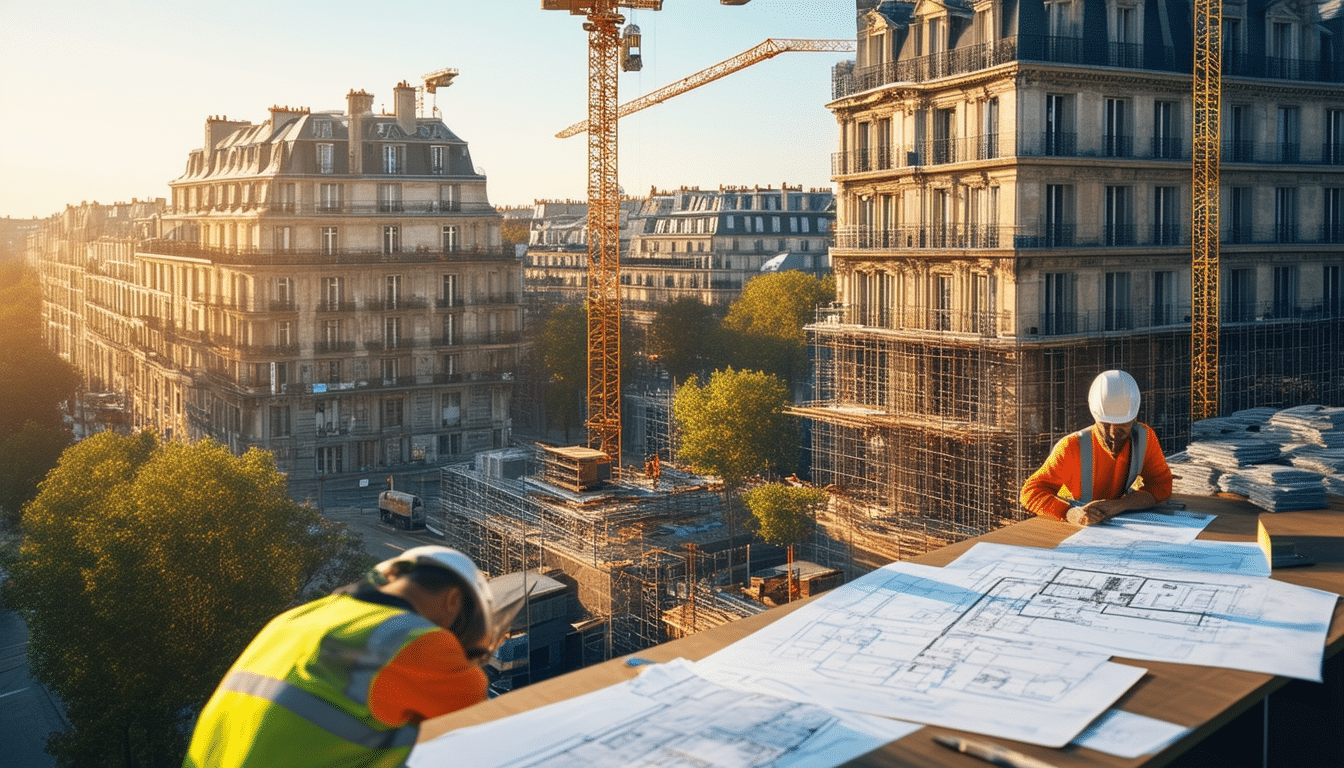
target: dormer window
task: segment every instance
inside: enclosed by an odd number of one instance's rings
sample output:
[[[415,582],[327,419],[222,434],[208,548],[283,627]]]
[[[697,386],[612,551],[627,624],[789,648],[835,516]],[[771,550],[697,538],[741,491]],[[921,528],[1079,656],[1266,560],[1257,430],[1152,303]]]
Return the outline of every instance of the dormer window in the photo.
[[[328,120],[318,120],[313,122],[313,132],[315,137],[320,138],[332,138],[332,123]]]
[[[396,145],[388,144],[382,146],[382,172],[386,174],[399,174],[403,172],[404,145]]]

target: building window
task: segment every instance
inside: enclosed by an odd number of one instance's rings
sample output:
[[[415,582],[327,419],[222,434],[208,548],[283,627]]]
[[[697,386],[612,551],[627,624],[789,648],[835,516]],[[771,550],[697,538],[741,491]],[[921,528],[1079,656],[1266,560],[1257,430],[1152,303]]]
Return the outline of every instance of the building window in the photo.
[[[322,342],[326,351],[334,351],[338,350],[342,339],[342,321],[338,319],[329,319],[323,321],[322,328]]]
[[[1254,270],[1246,268],[1228,269],[1226,276],[1224,288],[1226,297],[1222,315],[1230,321],[1239,322],[1252,320],[1255,314],[1254,310],[1255,298]]]
[[[1273,273],[1273,297],[1272,312],[1274,317],[1285,318],[1293,316],[1296,312],[1298,300],[1298,278],[1299,272],[1297,266],[1275,266]]]
[[[456,306],[461,303],[458,294],[458,276],[454,274],[446,274],[442,276],[441,299],[442,305],[448,307]]]
[[[1229,210],[1229,230],[1230,242],[1234,244],[1240,244],[1251,243],[1253,234],[1252,205],[1252,188],[1246,187],[1234,187],[1230,189]]]
[[[443,315],[442,322],[442,336],[441,343],[445,345],[452,345],[456,343],[456,337],[457,315],[452,313]]]
[[[284,348],[290,347],[293,343],[292,336],[292,323],[289,321],[279,321],[276,325],[276,333],[275,342],[277,347]]]
[[[1114,98],[1105,98],[1103,147],[1105,155],[1111,157],[1132,157],[1132,139],[1129,128],[1129,100]]]
[[[1044,304],[1042,315],[1043,334],[1050,335],[1073,333],[1075,326],[1075,275],[1071,273],[1046,273],[1045,277]]]
[[[984,104],[983,113],[982,139],[980,143],[981,150],[979,159],[990,159],[998,157],[999,109],[999,97],[992,97]]]
[[[1154,122],[1152,156],[1158,158],[1177,159],[1181,158],[1181,140],[1179,134],[1177,103],[1168,101],[1154,101]]]
[[[1337,165],[1344,164],[1344,109],[1327,109],[1325,116],[1325,142],[1323,150],[1323,158],[1326,163]]]
[[[1152,324],[1156,326],[1168,325],[1175,322],[1175,271],[1155,271],[1153,275],[1153,311]]]
[[[441,211],[460,211],[460,200],[459,185],[453,184],[441,184],[439,187],[439,206]]]
[[[279,277],[275,279],[274,290],[274,308],[280,310],[288,310],[293,309],[294,301],[293,282],[293,278],[289,277]]]
[[[1153,243],[1161,245],[1179,245],[1182,228],[1182,223],[1179,217],[1180,207],[1177,187],[1154,187],[1153,228]]]
[[[316,162],[318,173],[323,174],[331,174],[335,172],[334,163],[334,144],[320,143],[316,145]]]
[[[1322,190],[1324,203],[1323,218],[1323,241],[1329,243],[1344,243],[1344,189],[1338,188],[1326,188]]]
[[[1294,24],[1286,22],[1271,22],[1267,31],[1269,36],[1268,47],[1267,73],[1270,77],[1283,78],[1294,78],[1299,65]]]
[[[1295,106],[1280,106],[1277,111],[1276,134],[1279,155],[1278,162],[1285,163],[1298,163],[1300,152],[1300,109]]]
[[[1044,225],[1045,245],[1049,247],[1055,247],[1072,245],[1075,227],[1074,218],[1074,200],[1073,187],[1069,185],[1046,185]]]
[[[343,300],[343,277],[322,277],[322,303],[324,309],[330,311],[342,308]]]
[[[1108,331],[1127,329],[1131,327],[1130,284],[1130,273],[1126,272],[1105,273],[1103,291],[1104,329]]]
[[[1297,187],[1281,187],[1275,189],[1275,242],[1282,243],[1293,243],[1298,241],[1297,228]]]
[[[383,401],[383,427],[394,427],[403,425],[403,410],[404,406],[401,398],[388,398]]]
[[[954,133],[955,109],[936,109],[933,113],[933,127],[932,164],[938,164],[951,163],[957,160],[954,143]]]
[[[330,183],[321,183],[318,188],[318,208],[319,212],[338,212],[342,210],[343,194],[342,185]]]
[[[269,407],[270,413],[270,436],[276,438],[289,437],[291,434],[291,408],[287,405],[274,405]]]
[[[403,207],[402,200],[402,185],[395,183],[380,183],[378,187],[378,211],[385,213],[402,211]]]
[[[1105,241],[1107,245],[1126,246],[1134,244],[1134,232],[1131,209],[1131,188],[1123,186],[1106,186],[1105,191]]]
[[[1046,94],[1046,121],[1043,142],[1043,153],[1048,156],[1070,156],[1076,153],[1076,136],[1074,132],[1073,97],[1067,94]]]
[[[385,174],[398,174],[403,173],[403,163],[404,147],[401,145],[389,145],[382,145],[382,172]]]
[[[1223,162],[1252,162],[1254,157],[1254,143],[1251,122],[1252,111],[1248,105],[1235,104],[1230,106],[1224,123],[1222,127],[1224,135]]]
[[[430,147],[430,171],[432,174],[439,175],[446,173],[446,167],[447,147],[442,145],[434,145]]]
[[[292,228],[288,226],[277,226],[274,230],[274,250],[281,252],[287,252],[291,251],[293,247]]]
[[[932,288],[933,292],[932,300],[933,314],[931,326],[934,330],[946,331],[951,330],[951,319],[953,298],[952,293],[952,277],[948,275],[934,275]]]
[[[388,309],[395,309],[400,305],[401,299],[401,286],[402,280],[400,275],[386,275],[384,294],[385,304]]]
[[[319,374],[326,383],[339,383],[342,379],[342,361],[338,360],[319,361]]]
[[[1324,265],[1323,270],[1323,310],[1326,316],[1334,318],[1344,315],[1344,269],[1339,265]]]
[[[322,254],[327,255],[332,255],[338,253],[338,228],[333,226],[320,228],[320,245]]]
[[[386,317],[384,320],[383,336],[384,344],[387,349],[395,349],[401,347],[401,328],[402,326],[400,317]]]
[[[382,229],[382,252],[386,254],[400,253],[401,249],[400,227],[396,225],[385,225]]]
[[[384,385],[394,385],[399,377],[399,360],[396,358],[384,358],[380,360],[380,372]]]
[[[444,355],[442,359],[442,370],[443,374],[451,379],[457,375],[459,371],[459,355],[454,354]]]
[[[1142,65],[1142,49],[1137,30],[1137,9],[1132,6],[1116,4],[1111,15],[1111,41],[1109,62],[1112,66],[1131,67],[1138,67]]]
[[[458,227],[454,225],[446,225],[442,227],[442,250],[445,252],[455,252],[459,249]]]
[[[444,394],[442,399],[441,418],[441,427],[456,426],[461,424],[461,393],[453,392]]]

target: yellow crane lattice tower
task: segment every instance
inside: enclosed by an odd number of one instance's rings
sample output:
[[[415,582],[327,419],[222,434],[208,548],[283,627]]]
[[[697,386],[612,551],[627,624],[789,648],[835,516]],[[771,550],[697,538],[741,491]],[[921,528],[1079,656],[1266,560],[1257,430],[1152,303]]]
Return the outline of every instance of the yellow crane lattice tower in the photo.
[[[1193,123],[1192,157],[1193,161],[1192,196],[1191,418],[1195,420],[1217,416],[1219,411],[1219,250],[1220,163],[1221,39],[1221,0],[1194,0]]]

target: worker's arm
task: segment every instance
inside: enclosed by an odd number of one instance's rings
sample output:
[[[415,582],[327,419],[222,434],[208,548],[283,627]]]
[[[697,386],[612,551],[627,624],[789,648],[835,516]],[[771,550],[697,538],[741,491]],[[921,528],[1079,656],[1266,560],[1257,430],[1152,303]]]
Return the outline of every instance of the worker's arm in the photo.
[[[1149,427],[1144,430],[1148,439],[1144,454],[1144,463],[1140,471],[1142,482],[1140,489],[1129,490],[1118,499],[1098,500],[1082,507],[1079,524],[1084,525],[1096,524],[1123,512],[1150,508],[1171,497],[1172,491],[1172,474],[1153,430]]]
[[[483,671],[468,660],[456,636],[445,630],[436,630],[418,636],[404,647],[375,676],[369,691],[369,708],[372,715],[383,723],[396,726],[415,723],[464,708],[486,699],[487,680]]]
[[[1059,497],[1059,491],[1067,485],[1068,480],[1079,473],[1079,461],[1077,441],[1069,436],[1057,442],[1044,464],[1028,478],[1021,491],[1020,500],[1023,506],[1035,515],[1063,521],[1071,509],[1069,502]]]

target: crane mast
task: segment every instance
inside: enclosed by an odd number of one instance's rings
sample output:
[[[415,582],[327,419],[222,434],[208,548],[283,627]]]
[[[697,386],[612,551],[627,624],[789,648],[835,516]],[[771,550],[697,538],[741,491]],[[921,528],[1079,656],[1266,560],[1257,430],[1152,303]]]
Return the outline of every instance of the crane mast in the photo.
[[[1193,125],[1192,157],[1193,161],[1192,198],[1191,417],[1195,420],[1217,416],[1219,409],[1219,253],[1220,249],[1219,210],[1220,202],[1221,0],[1194,0]]]

